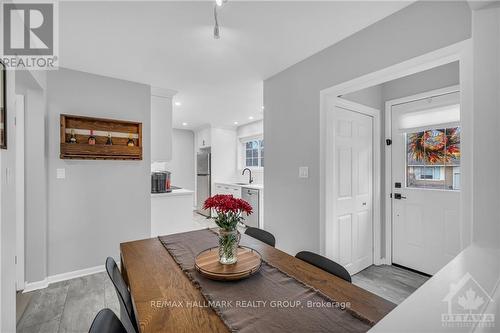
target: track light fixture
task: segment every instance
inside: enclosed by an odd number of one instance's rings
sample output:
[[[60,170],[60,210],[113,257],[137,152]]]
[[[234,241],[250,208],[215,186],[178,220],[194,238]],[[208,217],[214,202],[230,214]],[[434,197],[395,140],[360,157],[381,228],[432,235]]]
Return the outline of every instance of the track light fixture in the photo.
[[[214,24],[215,22],[214,29],[214,39],[220,39],[220,29],[218,21],[218,15],[217,8],[222,6],[223,4],[227,3],[228,0],[215,0],[216,3],[214,7]]]
[[[214,19],[215,23],[214,30],[214,39],[220,39],[220,28],[218,22],[217,10],[217,6],[218,5],[214,6]]]

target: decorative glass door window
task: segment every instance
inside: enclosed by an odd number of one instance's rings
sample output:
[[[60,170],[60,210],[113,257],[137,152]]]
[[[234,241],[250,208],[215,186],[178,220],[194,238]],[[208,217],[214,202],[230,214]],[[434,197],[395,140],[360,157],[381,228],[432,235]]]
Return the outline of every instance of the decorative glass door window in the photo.
[[[264,140],[260,139],[256,139],[244,142],[245,154],[245,167],[264,168]]]
[[[415,132],[409,132],[405,133],[406,141],[407,164],[406,177],[406,184],[408,188],[426,188],[448,190],[460,190],[460,158],[461,154],[460,143],[460,127],[450,127],[452,128],[431,129]]]

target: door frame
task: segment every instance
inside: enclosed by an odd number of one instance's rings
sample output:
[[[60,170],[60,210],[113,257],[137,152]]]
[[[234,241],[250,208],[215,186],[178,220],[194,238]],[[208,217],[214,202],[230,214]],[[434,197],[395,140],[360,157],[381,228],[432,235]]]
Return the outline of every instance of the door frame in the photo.
[[[15,161],[16,207],[16,290],[18,291],[23,290],[25,286],[25,175],[25,161],[24,157],[25,151],[25,127],[24,129],[26,112],[25,95],[20,94],[16,94],[16,105],[15,126],[16,144]],[[18,103],[22,103],[22,113],[18,107]]]
[[[460,85],[461,125],[462,129],[461,136],[465,144],[461,146],[462,153],[461,164],[461,209],[460,213],[461,239],[462,248],[471,243],[472,239],[472,218],[473,214],[472,199],[473,182],[472,165],[473,109],[473,73],[472,40],[468,39],[379,70],[338,84],[320,91],[320,115],[319,119],[320,139],[320,175],[319,179],[320,203],[320,231],[319,235],[320,251],[324,256],[326,252],[326,244],[328,240],[326,229],[328,212],[327,197],[331,199],[331,189],[326,184],[328,166],[327,151],[327,129],[326,122],[328,113],[338,96],[346,94],[373,86],[453,62],[459,61],[460,71]],[[382,256],[382,237],[374,237],[374,265],[392,264],[391,248],[384,247],[385,256]],[[381,236],[382,223],[373,226]],[[387,228],[388,222],[384,217],[383,223]],[[383,193],[383,198],[388,197],[389,193]],[[387,238],[383,244],[387,247]]]
[[[372,260],[375,264],[375,257],[376,250],[375,239],[380,237],[380,228],[375,226],[380,226],[380,192],[381,184],[380,177],[377,177],[381,172],[380,168],[381,164],[381,148],[379,144],[381,137],[381,129],[380,110],[370,107],[338,97],[331,99],[330,108],[327,117],[327,129],[326,166],[326,176],[325,180],[327,185],[326,198],[327,202],[334,203],[326,206],[326,219],[325,232],[325,254],[329,257],[333,258],[334,251],[332,238],[326,236],[331,234],[333,226],[333,220],[336,208],[334,191],[337,185],[335,181],[335,171],[336,159],[334,137],[335,139],[335,130],[334,126],[335,122],[329,120],[335,120],[337,107],[368,116],[372,118],[372,213]],[[380,248],[377,252],[380,253]]]
[[[385,128],[386,138],[392,140],[392,106],[402,104],[429,98],[440,95],[443,95],[456,92],[460,92],[460,84],[428,91],[421,93],[387,101],[385,104]],[[385,203],[385,213],[387,224],[386,223],[385,243],[386,249],[391,250],[386,252],[386,264],[392,264],[393,250],[392,243],[393,245],[393,225],[394,221],[392,200],[388,198]],[[385,193],[392,193],[392,145],[390,146],[386,146],[385,163]],[[461,118],[462,116],[462,110],[461,112]]]

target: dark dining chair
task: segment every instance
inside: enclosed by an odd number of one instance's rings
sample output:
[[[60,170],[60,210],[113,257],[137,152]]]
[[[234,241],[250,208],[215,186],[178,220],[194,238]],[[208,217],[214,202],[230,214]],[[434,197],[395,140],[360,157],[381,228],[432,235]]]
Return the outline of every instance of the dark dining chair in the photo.
[[[128,333],[139,333],[138,327],[133,308],[132,299],[130,292],[127,285],[124,280],[122,275],[115,261],[111,256],[106,259],[106,270],[114,286],[119,300],[120,306],[120,315],[122,322]]]
[[[116,316],[114,312],[107,308],[101,310],[95,317],[89,330],[89,333],[128,333],[118,317]]]
[[[295,257],[332,274],[343,279],[348,282],[352,283],[351,277],[348,271],[341,265],[327,258],[309,251],[302,251],[297,253]]]
[[[251,227],[247,227],[246,231],[245,229],[245,234],[257,239],[269,245],[274,247],[276,242],[275,237],[270,233],[264,230],[257,228]]]

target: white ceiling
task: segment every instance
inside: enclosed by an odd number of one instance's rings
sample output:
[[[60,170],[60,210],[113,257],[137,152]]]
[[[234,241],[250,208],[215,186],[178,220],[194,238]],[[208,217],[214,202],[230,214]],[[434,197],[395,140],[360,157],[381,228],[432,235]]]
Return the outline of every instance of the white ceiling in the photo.
[[[220,40],[213,40],[213,1],[193,2],[143,2],[61,2],[59,11],[60,21],[60,66],[93,73],[145,83],[179,91],[174,100],[183,104],[174,108],[174,127],[191,129],[208,124],[214,126],[227,127],[250,122],[249,118],[262,119],[263,80],[383,18],[407,6],[409,2],[391,1],[344,2],[332,1],[309,2],[305,1],[286,2],[280,1],[256,2],[230,1],[218,12],[222,35]]]

